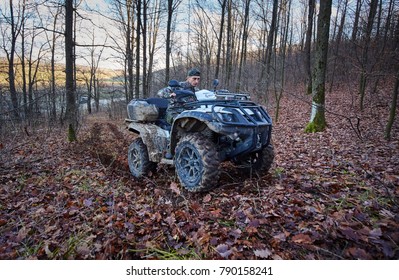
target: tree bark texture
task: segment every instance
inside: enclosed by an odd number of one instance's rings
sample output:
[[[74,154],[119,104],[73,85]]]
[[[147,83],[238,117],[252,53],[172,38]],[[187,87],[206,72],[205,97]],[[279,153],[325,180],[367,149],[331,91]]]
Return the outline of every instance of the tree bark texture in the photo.
[[[325,1],[320,1],[320,9],[317,24],[317,37],[315,55],[315,59],[313,71],[312,92],[312,105],[310,121],[304,131],[311,132],[317,132],[322,131],[326,128],[325,111],[325,85],[327,66],[327,61],[330,21],[332,0],[327,0]]]
[[[74,13],[73,0],[65,0],[65,41],[65,64],[66,80],[65,84],[66,88],[66,122],[68,126],[68,140],[71,142],[76,140],[76,132],[78,124],[77,108],[76,97],[76,92],[74,78],[75,59],[73,50],[74,48],[73,33]]]

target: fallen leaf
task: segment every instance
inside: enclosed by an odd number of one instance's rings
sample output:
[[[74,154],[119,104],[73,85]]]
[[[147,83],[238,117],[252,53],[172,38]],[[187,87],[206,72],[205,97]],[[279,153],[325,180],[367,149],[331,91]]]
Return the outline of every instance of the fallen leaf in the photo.
[[[371,259],[371,256],[363,249],[355,247],[352,247],[347,250],[347,251],[350,255],[351,256],[357,259],[366,260]]]
[[[370,231],[370,236],[376,238],[381,237],[382,235],[382,233],[381,228],[376,228]]]
[[[171,181],[170,188],[171,190],[178,195],[180,195],[181,192],[177,184],[178,183],[172,182]]]
[[[76,251],[79,255],[84,256],[85,256],[90,254],[90,250],[86,244],[79,246],[76,248]]]
[[[286,237],[285,233],[279,233],[281,234],[274,235],[273,238],[279,241],[286,241]]]
[[[23,240],[28,234],[30,230],[30,228],[29,228],[24,227],[20,229],[16,238],[16,241],[19,242]]]
[[[206,203],[210,202],[212,198],[210,194],[208,194],[204,197],[203,202]]]
[[[169,225],[170,226],[174,225],[176,221],[175,217],[171,215],[166,218],[165,219],[165,220]]]
[[[339,230],[347,239],[352,240],[357,242],[359,239],[359,234],[351,228],[347,227],[349,228],[340,228]]]
[[[87,207],[93,206],[92,205],[92,199],[91,198],[89,199],[85,199],[83,200],[83,204]]]
[[[222,216],[220,215],[222,211],[222,209],[218,208],[220,209],[216,209],[211,211],[210,212],[213,217],[218,217]]]
[[[255,250],[254,251],[255,256],[257,256],[257,257],[265,259],[272,255],[272,254],[271,250],[270,250],[266,248],[267,249]]]
[[[230,230],[229,235],[235,238],[236,239],[240,238],[242,233],[243,232],[239,229],[235,229],[231,231]]]
[[[233,252],[228,248],[230,247],[226,244],[221,244],[216,247],[216,251],[223,257],[226,258]]]
[[[298,234],[292,237],[292,241],[299,244],[311,244],[313,243],[311,237],[309,235],[300,233],[301,234]]]

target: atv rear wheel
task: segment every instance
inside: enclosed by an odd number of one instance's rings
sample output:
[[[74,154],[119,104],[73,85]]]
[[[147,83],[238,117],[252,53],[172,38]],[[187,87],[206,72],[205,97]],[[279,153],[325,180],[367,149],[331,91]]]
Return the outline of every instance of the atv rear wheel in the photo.
[[[267,173],[271,167],[274,160],[274,148],[272,144],[268,144],[270,145],[259,151],[254,152],[245,157],[239,159],[235,161],[236,165],[240,168],[247,174],[251,172],[254,172]]]
[[[133,176],[137,178],[140,178],[146,175],[150,170],[154,168],[155,163],[150,161],[148,155],[147,146],[143,142],[141,138],[135,138],[129,147],[128,154],[128,160],[129,168]]]
[[[184,188],[192,192],[198,192],[210,190],[216,186],[220,175],[219,168],[219,157],[214,143],[210,139],[199,133],[194,133],[183,136],[177,145],[175,155],[175,166],[180,182]]]

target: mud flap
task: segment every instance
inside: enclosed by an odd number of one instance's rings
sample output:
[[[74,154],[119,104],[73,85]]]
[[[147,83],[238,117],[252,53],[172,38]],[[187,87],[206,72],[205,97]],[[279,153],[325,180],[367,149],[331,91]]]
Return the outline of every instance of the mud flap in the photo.
[[[167,150],[169,141],[170,135],[169,131],[163,129],[153,124],[149,123],[144,123],[132,122],[128,124],[128,129],[135,132],[139,134],[142,139],[144,144],[146,145],[148,150],[149,160],[153,162],[160,162]]]

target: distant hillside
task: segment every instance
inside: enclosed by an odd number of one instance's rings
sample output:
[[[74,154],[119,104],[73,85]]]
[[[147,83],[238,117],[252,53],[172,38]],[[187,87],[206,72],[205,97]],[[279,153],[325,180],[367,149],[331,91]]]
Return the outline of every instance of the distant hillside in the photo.
[[[97,70],[97,74],[96,76],[99,81],[103,86],[106,85],[120,85],[123,81],[123,72],[115,70],[102,68]],[[50,63],[41,63],[36,78],[38,87],[46,87],[50,84],[51,78],[51,67]],[[0,88],[8,88],[9,83],[8,66],[8,61],[4,57],[0,59]],[[85,86],[86,82],[90,77],[90,68],[86,66],[77,65],[77,86]],[[55,69],[56,84],[59,86],[64,86],[65,80],[65,66],[62,64],[56,64]],[[17,87],[20,87],[22,84],[22,66],[20,62],[17,62],[15,65],[16,83]],[[28,73],[28,69],[26,69],[26,73]]]

